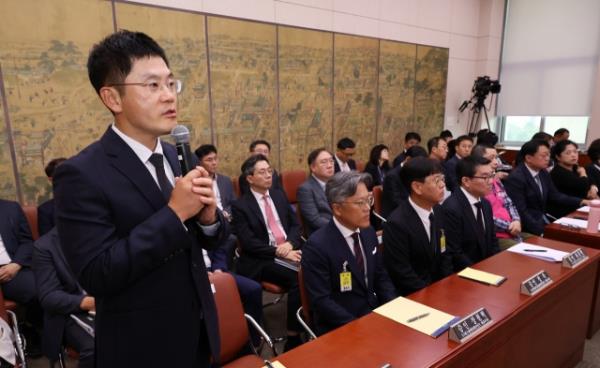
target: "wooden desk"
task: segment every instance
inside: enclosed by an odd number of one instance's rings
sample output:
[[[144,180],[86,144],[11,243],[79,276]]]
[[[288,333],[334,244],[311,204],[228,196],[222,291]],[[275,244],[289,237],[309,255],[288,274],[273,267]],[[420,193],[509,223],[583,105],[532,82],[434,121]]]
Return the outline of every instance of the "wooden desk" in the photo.
[[[503,252],[476,265],[479,269],[507,276],[508,280],[499,287],[487,286],[452,275],[422,290],[410,295],[411,299],[455,315],[462,316],[484,306],[492,316],[493,322],[486,330],[466,343],[458,344],[448,340],[447,333],[434,339],[377,314],[372,313],[282,355],[277,358],[288,368],[301,367],[379,367],[388,362],[394,367],[520,367],[571,367],[581,360],[600,255],[599,250],[585,249],[590,259],[575,269],[562,268],[560,264],[547,262],[508,252]],[[553,284],[532,297],[520,295],[520,282],[542,269],[546,270],[554,280]],[[569,252],[577,248],[573,245],[533,237],[531,241]]]

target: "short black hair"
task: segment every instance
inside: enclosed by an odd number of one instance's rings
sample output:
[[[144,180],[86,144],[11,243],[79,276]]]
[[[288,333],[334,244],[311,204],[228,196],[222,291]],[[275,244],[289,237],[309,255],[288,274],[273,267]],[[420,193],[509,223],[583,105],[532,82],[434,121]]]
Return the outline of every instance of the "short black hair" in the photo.
[[[440,134],[440,138],[444,139],[449,138],[453,138],[453,134],[452,133],[450,130],[443,130]]]
[[[557,129],[554,133],[555,138],[556,136],[560,136],[566,133],[569,133],[569,130],[565,128],[561,128]]]
[[[256,146],[260,144],[265,145],[268,147],[269,151],[271,150],[271,145],[266,140],[260,139],[252,142],[251,143],[249,147],[249,151],[252,152],[253,152]]]
[[[410,160],[404,165],[400,171],[400,178],[403,185],[408,191],[412,191],[411,185],[413,181],[423,182],[429,176],[434,174],[443,173],[442,168],[439,162],[435,160],[424,157],[417,157]]]
[[[544,146],[548,148],[550,148],[550,147],[547,141],[543,140],[534,139],[524,143],[519,152],[519,159],[523,161],[525,160],[525,156],[529,155],[531,156],[535,155],[538,150],[540,146]]]
[[[458,161],[456,168],[456,174],[458,182],[461,183],[463,177],[472,178],[475,174],[479,166],[488,165],[491,161],[483,157],[478,156],[470,155]]]
[[[568,145],[574,145],[578,149],[578,145],[574,142],[570,140],[561,140],[551,147],[551,158],[555,160],[556,161],[558,157],[559,156],[564,152]]]
[[[369,162],[375,166],[379,166],[379,157],[381,156],[381,152],[384,150],[389,150],[389,149],[386,145],[382,144],[379,144],[374,146],[371,150],[369,158]]]
[[[421,137],[419,133],[415,132],[409,132],[407,133],[406,133],[404,141],[407,142],[412,139],[416,140],[419,142],[421,142]]]
[[[270,163],[267,157],[261,154],[256,154],[258,155],[253,155],[246,159],[244,162],[241,167],[241,171],[243,175],[248,176],[253,175],[255,166],[259,161],[265,161],[270,164]]]
[[[201,160],[206,156],[212,153],[218,154],[217,150],[215,146],[211,144],[205,144],[200,146],[194,151],[199,160]]]
[[[593,163],[597,163],[600,159],[600,138],[593,141],[588,148],[587,153],[588,156]]]
[[[468,140],[472,142],[470,143],[473,143],[473,139],[471,136],[467,135],[461,135],[453,141],[454,147],[459,146],[463,141]]]
[[[433,137],[428,140],[427,145],[428,153],[431,154],[433,148],[436,148],[441,140],[443,140],[442,137]]]
[[[356,146],[355,142],[351,139],[347,137],[344,137],[337,142],[337,149],[340,150],[344,150],[348,148],[355,148]]]
[[[311,166],[315,161],[320,154],[320,153],[325,152],[329,153],[331,156],[331,154],[325,147],[322,147],[315,149],[309,153],[308,158],[308,165]]]
[[[548,141],[552,139],[553,137],[553,136],[545,132],[537,132],[532,136],[531,140],[536,140],[534,139]]]
[[[483,131],[479,131],[477,138],[477,144],[480,145],[485,145],[490,147],[494,147],[498,142],[499,138],[498,137],[494,132],[487,130]]]
[[[417,145],[410,147],[406,152],[406,156],[411,158],[412,159],[418,157],[427,157],[428,155],[426,150],[422,147],[418,145]]]
[[[62,162],[66,161],[66,158],[62,157],[60,158],[56,158],[49,161],[44,170],[46,175],[48,178],[52,178],[55,170],[57,166],[61,164]]]
[[[130,72],[134,61],[139,59],[153,57],[158,57],[162,58],[167,66],[169,66],[169,62],[163,49],[152,38],[145,34],[140,32],[133,32],[126,30],[120,30],[108,36],[93,47],[89,54],[87,63],[88,75],[90,82],[98,94],[102,87],[112,84],[122,83]]]
[[[495,149],[495,147],[487,145],[481,144],[476,144],[478,145],[474,146],[471,152],[471,155],[480,157],[484,157],[485,154],[487,149]]]

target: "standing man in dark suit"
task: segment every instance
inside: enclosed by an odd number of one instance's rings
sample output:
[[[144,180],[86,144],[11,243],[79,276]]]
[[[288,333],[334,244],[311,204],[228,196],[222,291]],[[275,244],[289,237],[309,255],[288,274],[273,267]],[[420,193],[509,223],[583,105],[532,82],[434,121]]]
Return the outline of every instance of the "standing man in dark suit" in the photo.
[[[404,150],[398,155],[394,158],[393,163],[393,168],[400,166],[405,160],[407,156],[407,150],[414,146],[419,145],[421,141],[421,135],[415,132],[409,132],[405,134],[404,143]]]
[[[169,133],[177,123],[177,95],[181,90],[181,82],[174,78],[163,50],[157,43],[145,34],[123,30],[109,36],[93,47],[88,59],[88,73],[91,82],[104,104],[114,116],[114,122],[100,139],[58,167],[53,180],[55,195],[59,238],[66,258],[82,287],[96,299],[96,368],[145,367],[208,367],[211,354],[214,363],[218,365],[220,346],[216,309],[202,254],[202,248],[214,248],[226,235],[226,222],[217,209],[210,176],[203,167],[195,167],[182,177],[175,147],[160,141],[159,137]]]
[[[300,240],[300,227],[285,194],[279,190],[272,188],[273,171],[267,158],[262,154],[252,156],[245,161],[242,168],[251,190],[246,193],[237,201],[232,204],[233,219],[232,223],[241,245],[242,251],[236,268],[240,274],[260,282],[267,281],[279,285],[288,290],[287,313],[287,321],[288,335],[286,345],[286,351],[300,344],[298,333],[300,329],[294,315],[300,304],[297,272],[289,268],[275,262],[276,258],[286,262],[297,263],[301,261]]]
[[[50,199],[38,206],[37,212],[38,216],[38,232],[40,237],[50,231],[55,225],[55,217],[54,200]],[[66,160],[66,158],[57,158],[52,160],[46,165],[45,170],[48,179],[52,184],[52,178],[56,167],[60,164]]]
[[[356,170],[356,163],[352,158],[356,151],[356,145],[354,141],[347,137],[346,137],[339,140],[337,144],[337,150],[334,156],[335,161],[334,164],[334,172]]]
[[[332,214],[331,210],[325,194],[325,188],[326,184],[334,174],[334,160],[332,154],[328,152],[325,148],[319,148],[311,152],[308,156],[308,164],[312,175],[297,189],[297,196],[300,212],[308,235],[325,225],[331,220]]]
[[[75,322],[69,315],[73,314],[80,317],[90,311],[95,311],[95,297],[87,296],[76,280],[65,259],[61,248],[57,230],[53,228],[50,232],[40,238],[34,243],[33,260],[33,270],[37,287],[37,295],[44,311],[44,325],[42,339],[42,346],[44,354],[51,362],[57,361],[63,345],[74,348],[79,354],[78,368],[94,368],[94,338]]]
[[[446,160],[443,164],[446,177],[446,186],[448,190],[452,192],[460,186],[460,183],[457,177],[456,172],[456,166],[459,161],[464,158],[470,155],[473,145],[473,140],[470,136],[466,135],[462,135],[453,141],[454,152],[455,152],[452,156],[447,158],[447,162]]]
[[[440,163],[431,159],[418,157],[407,162],[400,173],[401,179],[405,187],[410,189],[410,195],[408,200],[404,201],[392,212],[384,226],[383,236],[384,252],[383,260],[391,279],[400,295],[406,295],[423,288],[436,281],[452,273],[452,260],[446,249],[443,210],[439,204],[444,196],[445,183]]]
[[[484,197],[491,191],[491,185],[494,178],[494,173],[489,160],[478,156],[468,156],[457,163],[456,172],[460,185],[443,204],[445,215],[445,227],[447,249],[453,257],[454,270],[459,271],[466,267],[478,262],[499,252],[500,250],[496,236],[491,205]]]
[[[367,189],[371,179],[369,174],[354,172],[342,172],[336,174],[327,184],[326,193],[333,212],[333,219],[325,226],[313,233],[303,249],[302,266],[305,284],[315,319],[315,326],[318,334],[322,334],[339,327],[370,312],[375,308],[393,299],[396,295],[394,288],[383,266],[381,256],[377,249],[378,241],[374,230],[370,225],[370,209],[373,204],[373,198]]]
[[[522,231],[536,235],[543,235],[544,226],[550,222],[546,216],[548,202],[553,202],[567,206],[575,207],[589,204],[588,200],[566,195],[558,191],[554,185],[547,170],[550,160],[549,144],[542,140],[531,140],[522,146],[518,156],[523,160],[511,173],[505,181],[505,188],[517,209],[521,219]]]
[[[270,154],[271,148],[270,143],[265,140],[260,139],[252,142],[249,147],[249,152],[250,156],[258,155],[259,154],[264,155],[268,159]],[[280,190],[284,192],[282,181],[281,177],[277,170],[273,169],[272,184],[272,188]],[[238,181],[241,195],[243,195],[249,192],[249,184],[243,171],[243,169]]]

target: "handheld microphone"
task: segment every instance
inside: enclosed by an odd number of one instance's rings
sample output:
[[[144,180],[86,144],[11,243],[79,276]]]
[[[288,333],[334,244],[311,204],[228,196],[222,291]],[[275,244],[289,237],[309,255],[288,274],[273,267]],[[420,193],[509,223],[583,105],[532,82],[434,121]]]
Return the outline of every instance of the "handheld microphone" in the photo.
[[[190,159],[191,155],[190,144],[189,146],[190,133],[187,127],[183,125],[177,125],[171,130],[171,135],[175,142],[178,158],[182,174],[184,177],[192,168],[192,163]]]

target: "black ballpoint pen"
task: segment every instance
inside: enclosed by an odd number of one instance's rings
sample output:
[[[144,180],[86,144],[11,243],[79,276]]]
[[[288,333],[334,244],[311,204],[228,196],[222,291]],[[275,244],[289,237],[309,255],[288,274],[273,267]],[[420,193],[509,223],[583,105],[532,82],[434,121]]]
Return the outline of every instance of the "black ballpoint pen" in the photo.
[[[264,360],[264,362],[267,367],[268,368],[274,368],[274,367],[271,363],[270,361],[266,360]]]
[[[524,249],[524,251],[529,252],[547,252],[547,250],[539,249]]]

